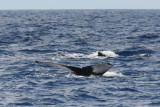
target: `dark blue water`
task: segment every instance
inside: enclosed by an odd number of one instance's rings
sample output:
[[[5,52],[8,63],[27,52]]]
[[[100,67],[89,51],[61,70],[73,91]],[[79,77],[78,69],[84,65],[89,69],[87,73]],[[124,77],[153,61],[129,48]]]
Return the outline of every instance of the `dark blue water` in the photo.
[[[0,11],[0,106],[45,106],[50,105],[61,106],[83,106],[126,107],[145,106],[156,107],[160,106],[160,17],[160,10],[42,10],[29,10],[9,11]],[[111,63],[115,66],[102,76],[93,76],[89,77],[77,76],[64,70],[59,69],[52,67],[45,66],[33,63],[37,60],[46,61],[80,67],[107,62]],[[109,56],[103,57],[104,58],[96,56],[98,51],[105,52],[103,53]]]

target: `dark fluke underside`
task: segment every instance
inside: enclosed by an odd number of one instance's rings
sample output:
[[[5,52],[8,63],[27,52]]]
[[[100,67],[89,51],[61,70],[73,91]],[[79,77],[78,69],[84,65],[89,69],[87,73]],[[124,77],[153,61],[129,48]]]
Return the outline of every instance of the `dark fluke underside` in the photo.
[[[84,67],[82,68],[71,66],[64,65],[55,63],[47,62],[35,61],[35,62],[43,65],[52,66],[62,69],[72,72],[77,75],[85,76],[96,75],[102,75],[111,68],[112,68],[113,65],[108,63],[100,64],[93,65]]]

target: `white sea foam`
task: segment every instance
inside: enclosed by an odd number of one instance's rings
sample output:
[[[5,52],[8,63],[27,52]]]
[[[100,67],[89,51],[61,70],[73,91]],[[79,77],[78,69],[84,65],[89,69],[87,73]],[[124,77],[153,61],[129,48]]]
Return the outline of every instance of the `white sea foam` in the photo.
[[[93,58],[95,57],[97,58],[106,57],[115,57],[120,56],[112,51],[97,51],[95,52],[94,52],[91,54],[87,56]],[[98,56],[98,52],[100,52],[105,56]]]
[[[107,72],[103,74],[103,76],[108,77],[122,77],[123,75],[123,74],[116,72]]]
[[[100,59],[110,57],[115,57],[120,56],[112,51],[97,51],[90,54],[86,54],[76,53],[66,53],[68,52],[61,53],[57,53],[56,56],[52,57],[53,60],[68,59],[68,58],[81,59],[86,59],[84,58],[93,59]],[[98,56],[98,52],[100,52],[105,56]]]

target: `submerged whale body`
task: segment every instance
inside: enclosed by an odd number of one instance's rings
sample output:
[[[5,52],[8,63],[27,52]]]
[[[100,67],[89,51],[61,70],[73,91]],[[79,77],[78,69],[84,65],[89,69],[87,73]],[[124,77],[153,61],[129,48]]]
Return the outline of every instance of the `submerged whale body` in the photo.
[[[71,66],[63,65],[55,63],[47,62],[35,61],[36,63],[49,66],[52,66],[62,69],[72,72],[77,75],[85,76],[96,75],[102,75],[111,68],[112,68],[113,65],[109,63],[99,64],[88,66],[82,68]]]
[[[107,56],[101,52],[98,52],[98,56],[105,57]]]

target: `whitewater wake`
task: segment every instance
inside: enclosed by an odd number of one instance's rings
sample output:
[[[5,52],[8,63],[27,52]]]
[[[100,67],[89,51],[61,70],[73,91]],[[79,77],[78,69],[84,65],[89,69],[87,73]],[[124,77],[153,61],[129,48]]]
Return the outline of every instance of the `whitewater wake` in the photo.
[[[75,53],[71,53],[63,52],[55,54],[56,55],[51,58],[54,60],[69,59],[101,59],[109,57],[115,57],[120,56],[112,51],[97,51],[95,52],[94,52],[88,55],[87,54]],[[105,56],[98,56],[98,52],[100,52]]]
[[[116,72],[109,72],[111,71],[104,73],[103,76],[108,77],[122,77],[123,75],[123,74]]]

